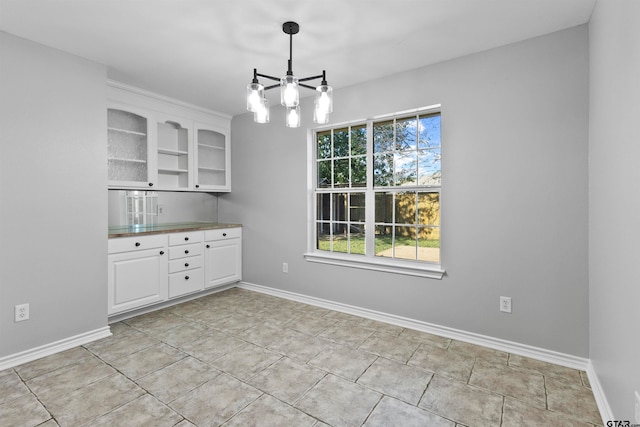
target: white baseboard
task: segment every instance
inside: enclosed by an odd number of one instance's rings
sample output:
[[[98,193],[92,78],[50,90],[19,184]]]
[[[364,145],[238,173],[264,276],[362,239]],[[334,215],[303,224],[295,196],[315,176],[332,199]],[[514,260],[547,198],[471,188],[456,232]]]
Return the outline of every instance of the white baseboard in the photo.
[[[95,330],[80,334],[38,347],[27,350],[0,358],[0,371],[29,362],[47,356],[70,349],[74,347],[88,343],[111,335],[110,327],[106,326]]]
[[[487,347],[514,354],[587,372],[588,378],[602,418],[605,422],[614,418],[596,374],[589,359],[492,337],[412,319],[341,303],[246,282],[239,282],[238,287],[287,299],[329,309],[391,324]]]
[[[586,371],[588,375],[589,382],[599,409],[601,417],[603,420],[604,425],[606,425],[606,421],[613,420],[617,419],[614,416],[603,389],[591,361],[589,361],[588,367]]]

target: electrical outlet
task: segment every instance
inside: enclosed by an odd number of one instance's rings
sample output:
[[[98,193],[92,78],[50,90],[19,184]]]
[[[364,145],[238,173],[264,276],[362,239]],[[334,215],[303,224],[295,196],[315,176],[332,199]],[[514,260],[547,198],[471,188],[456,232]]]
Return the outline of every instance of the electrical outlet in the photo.
[[[501,312],[510,313],[512,312],[512,304],[511,297],[500,296],[500,310]]]
[[[24,321],[29,319],[29,304],[23,304],[19,305],[15,305],[15,322],[17,322]]]
[[[638,391],[635,391],[635,423],[636,423],[640,424],[640,395]]]
[[[284,262],[282,268],[283,273],[288,273],[288,263]]]

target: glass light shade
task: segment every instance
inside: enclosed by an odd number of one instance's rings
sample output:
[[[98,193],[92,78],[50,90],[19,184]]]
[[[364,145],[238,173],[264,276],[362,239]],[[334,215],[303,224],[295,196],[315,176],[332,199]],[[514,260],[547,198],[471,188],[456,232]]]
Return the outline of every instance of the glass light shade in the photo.
[[[291,107],[287,107],[286,110],[286,127],[300,127],[300,108],[298,104],[297,106]]]
[[[315,106],[317,111],[323,112],[327,114],[333,112],[333,90],[331,86],[325,85],[321,85],[316,88]]]
[[[314,122],[318,124],[325,124],[329,123],[329,113],[326,112],[318,108],[317,104],[315,109],[314,107]]]
[[[261,108],[261,101],[264,97],[264,88],[262,84],[256,83],[251,83],[247,85],[247,110],[250,111],[255,112]]]
[[[259,103],[259,107],[255,113],[254,111],[254,121],[257,123],[269,123],[269,103],[266,98],[262,98]]]
[[[299,105],[299,91],[298,80],[295,76],[291,75],[287,75],[281,79],[281,105],[288,107],[294,107]]]

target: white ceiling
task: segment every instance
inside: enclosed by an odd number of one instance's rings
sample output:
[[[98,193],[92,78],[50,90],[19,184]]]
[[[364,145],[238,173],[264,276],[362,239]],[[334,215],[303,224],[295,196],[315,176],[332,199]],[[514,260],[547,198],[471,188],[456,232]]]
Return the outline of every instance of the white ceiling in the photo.
[[[245,85],[250,82],[255,67],[260,73],[283,76],[287,67],[289,38],[282,30],[282,23],[291,20],[300,23],[300,33],[293,36],[293,72],[298,77],[316,75],[326,68],[329,85],[338,88],[499,46],[582,24],[589,21],[596,0],[0,0],[0,30],[107,65],[109,78],[231,115],[245,112]]]

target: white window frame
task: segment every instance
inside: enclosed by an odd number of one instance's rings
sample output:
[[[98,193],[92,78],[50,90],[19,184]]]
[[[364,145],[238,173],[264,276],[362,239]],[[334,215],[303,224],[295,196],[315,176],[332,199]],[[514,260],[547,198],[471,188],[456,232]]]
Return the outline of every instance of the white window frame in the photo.
[[[367,255],[340,253],[320,250],[316,248],[316,237],[317,229],[316,222],[317,204],[316,189],[317,163],[316,159],[317,151],[315,133],[337,128],[367,124],[367,158],[373,155],[372,123],[385,119],[400,118],[407,115],[418,114],[441,113],[441,104],[426,107],[373,117],[369,119],[355,121],[310,129],[307,134],[307,252],[303,254],[307,261],[319,263],[408,275],[436,279],[442,279],[445,273],[442,262],[442,252],[440,252],[440,264],[429,263],[418,261],[389,258],[371,255],[374,248],[370,248],[374,242],[370,238],[367,247]],[[375,214],[373,195],[373,188],[367,187],[352,189],[358,192],[366,192],[367,201],[366,224],[374,224]],[[373,183],[373,167],[367,167],[367,184]],[[414,186],[406,190],[415,190]],[[440,220],[442,228],[442,215]],[[368,165],[372,164],[368,160]]]

